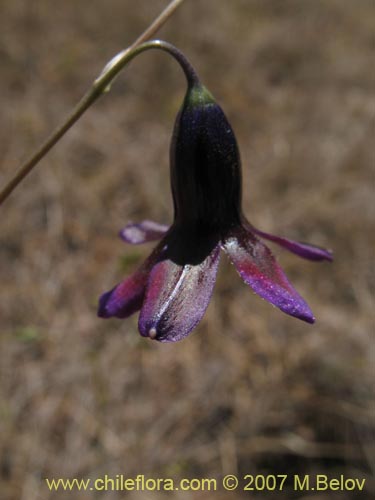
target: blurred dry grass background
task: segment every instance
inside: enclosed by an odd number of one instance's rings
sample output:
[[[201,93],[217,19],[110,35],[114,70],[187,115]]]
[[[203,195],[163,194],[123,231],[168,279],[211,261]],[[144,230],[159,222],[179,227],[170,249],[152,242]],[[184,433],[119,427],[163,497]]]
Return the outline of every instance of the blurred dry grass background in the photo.
[[[146,256],[150,249],[125,247],[116,234],[128,221],[148,218],[167,223],[172,219],[168,172],[168,149],[174,118],[183,96],[185,83],[178,65],[164,54],[144,53],[118,78],[111,92],[93,107],[0,210],[0,271],[0,467],[1,499],[95,498],[83,493],[48,493],[43,477],[94,477],[117,474],[174,477],[219,477],[226,473],[322,474],[367,478],[365,493],[259,493],[258,498],[369,498],[374,491],[374,397],[373,284],[374,216],[375,8],[372,0],[232,0],[188,0],[158,35],[182,48],[228,115],[237,134],[243,160],[245,212],[253,223],[264,230],[334,248],[334,264],[312,264],[275,249],[287,274],[311,306],[318,320],[313,327],[286,316],[259,299],[244,285],[223,256],[213,299],[200,327],[184,342],[169,346],[139,338],[136,316],[126,321],[96,319],[96,299]],[[3,185],[21,161],[65,116],[109,58],[133,40],[167,2],[160,0],[0,1],[0,163],[0,181]],[[174,493],[170,498],[249,498],[245,491],[230,494]],[[130,494],[126,498],[159,498],[158,493]],[[124,498],[120,493],[102,493],[99,498]]]

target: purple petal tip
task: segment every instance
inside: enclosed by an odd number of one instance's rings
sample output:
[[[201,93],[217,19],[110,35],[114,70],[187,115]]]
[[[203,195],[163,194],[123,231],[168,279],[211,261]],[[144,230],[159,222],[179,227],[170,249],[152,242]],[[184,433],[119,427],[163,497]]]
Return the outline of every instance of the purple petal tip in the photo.
[[[108,318],[112,316],[112,315],[107,306],[111,295],[112,294],[112,290],[107,292],[106,292],[100,296],[99,301],[97,316],[101,318]]]
[[[268,233],[265,232],[258,229],[253,226],[249,225],[247,229],[250,233],[254,233],[263,238],[273,242],[281,246],[295,254],[303,258],[313,261],[324,261],[322,260],[333,261],[333,253],[331,250],[307,243],[293,240]]]
[[[295,317],[310,324],[314,324],[316,320],[312,312],[308,307],[307,309],[301,312],[300,314],[298,313],[295,314]]]

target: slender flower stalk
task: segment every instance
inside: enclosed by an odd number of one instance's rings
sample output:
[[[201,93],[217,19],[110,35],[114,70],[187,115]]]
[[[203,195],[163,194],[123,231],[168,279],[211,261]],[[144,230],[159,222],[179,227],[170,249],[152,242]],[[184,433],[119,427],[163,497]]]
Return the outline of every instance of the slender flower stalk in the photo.
[[[126,49],[117,54],[107,65],[88,91],[79,102],[67,118],[46,140],[24,163],[13,177],[0,192],[0,206],[39,162],[85,112],[101,95],[109,90],[110,84],[127,63],[136,55],[134,52],[141,44],[152,37],[165,23],[169,19],[184,0],[172,0],[160,14],[136,40]]]

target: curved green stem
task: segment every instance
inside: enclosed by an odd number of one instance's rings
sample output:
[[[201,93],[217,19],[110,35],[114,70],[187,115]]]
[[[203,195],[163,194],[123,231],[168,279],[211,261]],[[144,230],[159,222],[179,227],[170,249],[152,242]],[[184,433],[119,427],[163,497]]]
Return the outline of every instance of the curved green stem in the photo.
[[[129,48],[121,52],[110,61],[88,91],[79,102],[61,126],[59,126],[35,152],[20,168],[14,176],[0,192],[0,205],[5,201],[14,190],[48,152],[84,113],[104,92],[108,90],[110,84],[115,77],[128,62],[141,52],[150,48],[159,48],[168,52],[178,60],[183,68],[190,84],[194,83],[196,76],[195,72],[182,54],[173,46],[164,42],[157,41],[153,42],[143,43],[144,41],[149,39],[167,20],[184,0],[174,0],[169,3],[167,7],[141,35],[137,39]]]
[[[144,43],[132,49],[126,49],[118,54],[106,65],[101,74],[95,81],[93,87],[97,89],[101,93],[109,89],[109,86],[121,70],[134,58],[142,52],[152,49],[157,49],[165,51],[174,57],[183,69],[189,86],[199,84],[199,79],[193,67],[184,55],[176,47],[169,43],[161,40],[152,40],[152,41]]]

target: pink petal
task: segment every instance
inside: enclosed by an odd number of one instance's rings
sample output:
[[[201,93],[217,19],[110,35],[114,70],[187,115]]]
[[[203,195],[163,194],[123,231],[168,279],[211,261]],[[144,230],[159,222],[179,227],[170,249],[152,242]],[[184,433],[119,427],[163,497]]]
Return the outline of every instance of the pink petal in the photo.
[[[270,250],[257,238],[243,228],[240,228],[223,242],[223,247],[229,256],[243,280],[261,297],[277,307],[284,312],[307,322],[312,323],[315,321],[314,317],[308,305],[289,282],[283,271],[276,261]]]
[[[202,318],[208,306],[212,293],[216,277],[219,260],[220,249],[218,244],[209,255],[199,264],[189,264],[179,265],[169,259],[157,263],[150,274],[144,302],[141,311],[139,321],[139,330],[142,335],[151,337],[163,342],[176,342],[186,337]]]

